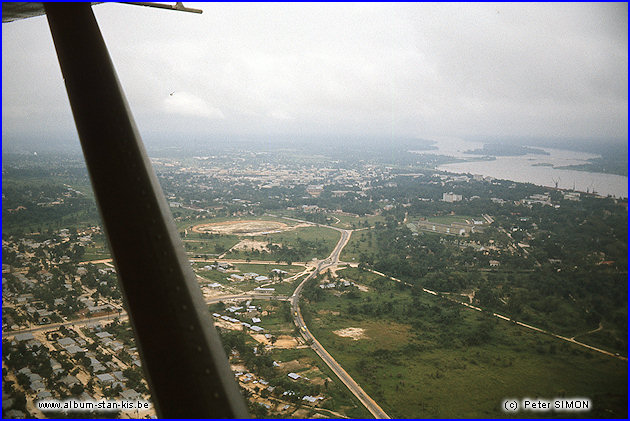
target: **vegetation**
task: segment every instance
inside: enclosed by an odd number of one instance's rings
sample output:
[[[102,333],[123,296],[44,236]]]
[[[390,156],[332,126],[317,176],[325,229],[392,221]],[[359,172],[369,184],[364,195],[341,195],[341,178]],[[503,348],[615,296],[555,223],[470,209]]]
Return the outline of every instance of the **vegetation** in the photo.
[[[234,271],[266,274],[274,267],[289,271],[285,278],[303,270],[292,263],[327,258],[339,239],[339,232],[326,226],[355,230],[340,259],[360,266],[322,275],[305,285],[302,310],[310,329],[338,361],[390,415],[402,417],[503,417],[498,404],[508,396],[584,396],[592,399],[596,408],[585,415],[594,417],[627,416],[626,363],[491,317],[492,311],[609,351],[627,355],[627,201],[569,192],[522,183],[443,173],[433,167],[453,159],[411,152],[427,148],[410,141],[399,151],[366,144],[352,154],[334,153],[334,160],[327,155],[332,149],[277,150],[241,150],[234,146],[202,159],[200,151],[157,160],[154,165],[188,255],[194,262],[195,271],[209,282],[219,282],[234,292],[254,289],[260,282],[226,280],[232,273],[205,269],[221,255],[248,263],[236,263]],[[3,154],[3,331],[83,318],[91,307],[104,303],[123,304],[112,267],[80,263],[110,257],[81,157],[43,153],[39,156]],[[265,349],[243,332],[225,332],[226,350],[235,350],[248,369],[266,375],[279,392],[323,393],[329,396],[318,408],[301,405],[302,416],[338,416],[330,410],[354,417],[369,416],[310,349]],[[192,232],[190,228],[198,224],[253,219],[277,220],[294,226],[300,223],[282,217],[311,221],[314,225],[250,238],[257,246],[225,253],[242,240],[241,236]],[[3,380],[16,408],[24,408],[33,397],[22,392],[27,381],[13,372],[20,367],[31,366],[46,379],[49,368],[41,355],[5,342]],[[281,335],[295,335],[288,303],[257,302],[268,313],[259,324],[276,339]],[[446,224],[480,218],[484,214],[491,220],[466,236],[422,231],[420,220]],[[294,362],[295,370],[319,381],[313,384],[293,382],[272,361]],[[133,343],[128,325],[115,323],[107,328],[128,347]],[[277,294],[290,295],[304,277],[274,285]],[[333,332],[351,327],[360,328],[367,339],[353,340]],[[142,390],[139,369],[125,373],[130,385]],[[82,391],[47,382],[64,396],[75,396]],[[67,370],[73,370],[74,360],[49,352]],[[257,416],[275,416],[256,403],[250,409]],[[453,203],[441,201],[445,191],[464,197]],[[483,308],[483,313],[471,311],[457,303],[463,301]],[[401,283],[376,275],[373,270],[401,279]],[[76,369],[86,368],[86,358],[78,358]],[[119,358],[129,364],[132,355],[121,352]],[[220,313],[226,306],[220,303],[211,307]],[[438,297],[424,293],[422,287],[437,292]],[[103,392],[114,397],[116,390],[109,388]],[[80,386],[88,391],[94,381]]]
[[[287,262],[289,265],[294,262],[303,262],[311,260],[314,258],[324,258],[333,250],[339,238],[339,233],[328,228],[316,227],[305,227],[294,230],[278,233],[252,237],[252,239],[266,243],[266,247],[264,250],[254,249],[250,251],[244,250],[231,250],[225,258],[238,259],[263,260],[281,262]]]
[[[581,334],[580,339],[592,344],[606,344],[606,350],[627,353],[627,281],[627,232],[626,211],[612,200],[585,197],[579,202],[563,200],[560,208],[537,205],[530,208],[519,205],[485,203],[493,212],[495,223],[481,232],[465,237],[449,236],[423,232],[413,232],[402,223],[403,215],[391,213],[384,224],[376,222],[374,230],[355,232],[342,257],[396,277],[415,285],[446,293],[461,294],[475,292],[475,302],[485,308],[569,337]],[[459,210],[460,204],[437,204],[425,205],[417,218],[443,217],[446,206]],[[598,328],[601,322],[605,328],[593,336],[584,333]],[[413,204],[407,214],[408,220],[415,210]],[[492,268],[489,261],[498,262],[498,267]],[[519,247],[522,242],[528,243],[526,249]]]
[[[336,292],[326,291],[311,297],[303,311],[309,319],[309,326],[317,338],[337,360],[391,416],[405,418],[468,417],[504,417],[510,415],[501,411],[500,404],[507,396],[536,396],[552,398],[558,396],[588,396],[594,401],[594,412],[588,412],[589,417],[626,417],[627,376],[624,362],[518,327],[485,314],[467,310],[457,304],[367,273],[343,273],[347,280],[362,277],[361,282],[369,286],[370,292]],[[363,328],[366,339],[355,340],[338,336],[333,332],[347,327]],[[542,413],[535,416],[554,415]]]
[[[249,335],[242,331],[220,330],[225,352],[229,355],[234,355],[233,360],[244,364],[248,371],[265,380],[273,387],[273,391],[263,390],[259,395],[286,401],[296,406],[309,409],[316,413],[322,413],[330,415],[327,410],[344,413],[351,418],[367,418],[371,416],[365,409],[311,349],[305,348],[276,348],[266,349],[252,339]],[[266,301],[256,300],[251,303],[258,306],[267,313],[260,325],[274,337],[292,334],[294,330],[289,303],[285,302],[275,303]],[[305,395],[326,397],[322,404],[315,407],[305,406],[301,398]],[[256,416],[269,417],[269,412],[261,410],[259,406],[255,405],[250,408]],[[288,372],[295,372],[309,379],[296,381],[287,377]],[[288,363],[290,368],[279,368],[274,366],[273,361],[281,363]],[[221,311],[220,306],[214,305],[210,311]],[[285,392],[291,393],[285,396]]]

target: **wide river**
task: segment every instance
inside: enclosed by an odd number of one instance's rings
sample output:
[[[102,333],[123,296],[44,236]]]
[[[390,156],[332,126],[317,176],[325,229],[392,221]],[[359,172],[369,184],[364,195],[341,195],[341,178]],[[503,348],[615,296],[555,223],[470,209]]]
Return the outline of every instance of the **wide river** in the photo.
[[[551,166],[542,164],[550,164],[554,166],[561,166],[583,164],[590,158],[600,157],[598,155],[566,150],[535,147],[544,150],[551,155],[530,154],[519,156],[512,156],[498,157],[492,161],[481,161],[454,163],[438,166],[439,170],[457,173],[479,174],[485,176],[552,187],[557,183],[559,188],[572,189],[583,192],[595,192],[600,195],[610,195],[620,198],[628,198],[628,180],[627,176],[562,169],[556,169]],[[482,143],[471,142],[458,140],[440,140],[434,145],[439,149],[428,151],[416,151],[420,153],[430,153],[470,159],[476,156],[462,153],[466,151],[483,147]]]

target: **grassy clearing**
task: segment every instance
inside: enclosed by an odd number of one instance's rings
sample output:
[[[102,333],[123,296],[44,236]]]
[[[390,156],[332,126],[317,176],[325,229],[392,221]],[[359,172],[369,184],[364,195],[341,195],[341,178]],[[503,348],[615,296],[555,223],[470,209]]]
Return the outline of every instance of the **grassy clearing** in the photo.
[[[83,256],[81,260],[83,261],[98,260],[104,259],[111,258],[109,251],[103,248],[99,248],[87,246],[85,250],[85,254]]]
[[[477,220],[485,220],[479,216],[476,217],[467,215],[445,215],[443,216],[433,216],[427,217],[427,221],[435,223],[446,224],[450,224],[455,222],[460,223],[466,223],[466,220],[471,221],[474,219]]]
[[[234,218],[236,217],[223,217],[201,218],[193,220],[188,219],[176,221],[176,226],[180,232],[184,232],[184,230],[188,230],[188,235],[191,236],[200,235],[189,231],[195,226],[205,224],[228,222],[243,221],[261,220],[277,222],[281,222],[289,226],[293,226],[298,223],[281,218],[265,215],[263,216],[251,216]]]
[[[379,215],[375,216],[374,215],[362,216],[362,217],[346,215],[334,214],[329,215],[336,218],[340,221],[333,225],[340,228],[353,229],[357,229],[369,226],[371,227],[375,225],[376,222],[384,222],[385,218]]]
[[[285,282],[277,283],[272,286],[276,289],[276,294],[289,296],[292,295],[296,288],[299,284],[308,274],[306,274],[299,277],[291,282]]]
[[[627,363],[550,337],[530,331],[425,294],[412,295],[410,291],[364,274],[363,282],[372,287],[370,292],[358,292],[358,298],[351,299],[349,294],[327,291],[322,300],[303,306],[310,321],[309,326],[320,342],[383,408],[392,417],[412,418],[437,417],[552,417],[565,416],[604,417],[627,417]],[[559,396],[591,398],[595,409],[586,413],[529,413],[505,414],[500,408],[501,401],[510,398],[538,397],[552,399]],[[334,335],[333,331],[349,327],[363,328],[368,339],[355,340]],[[352,271],[342,275],[351,280]]]
[[[331,252],[339,239],[340,235],[337,231],[324,227],[304,227],[295,230],[271,234],[264,236],[264,238],[271,238],[274,243],[279,243],[289,245],[294,245],[300,239],[307,241],[322,241],[326,243],[327,247],[330,247]]]
[[[183,239],[184,246],[188,254],[198,255],[207,255],[209,254],[217,256],[228,250],[239,242],[240,240],[237,236],[229,235],[210,235],[209,238],[201,238],[191,239],[190,235]],[[199,233],[194,235],[199,236]]]
[[[228,285],[232,286],[233,282],[228,279],[231,273],[222,273],[218,271],[214,270],[206,270],[202,269],[205,263],[194,263],[192,267],[196,268],[195,272],[210,282],[217,282],[223,285]]]
[[[329,228],[321,227],[302,227],[294,230],[278,233],[249,237],[254,240],[281,246],[283,250],[277,250],[270,252],[263,252],[243,250],[233,250],[226,255],[226,258],[233,259],[267,260],[276,261],[309,261],[315,258],[321,259],[327,257],[332,251],[340,238],[340,234],[336,231]]]
[[[368,215],[359,217],[358,215],[346,215],[329,212],[323,212],[323,215],[333,220],[329,225],[346,229],[357,229],[369,226],[373,226],[377,222],[384,222],[385,218],[379,215]],[[294,211],[283,210],[275,212],[276,214],[299,219],[299,213]]]
[[[353,232],[348,243],[344,248],[341,255],[341,260],[348,261],[358,261],[361,254],[369,255],[378,253],[378,248],[375,242],[374,235],[371,230],[363,230],[359,231]]]

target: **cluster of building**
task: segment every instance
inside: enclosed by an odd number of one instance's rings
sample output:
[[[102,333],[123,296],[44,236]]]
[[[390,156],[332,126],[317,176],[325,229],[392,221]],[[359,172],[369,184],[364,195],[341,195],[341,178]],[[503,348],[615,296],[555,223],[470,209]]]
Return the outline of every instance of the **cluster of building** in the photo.
[[[270,295],[275,293],[275,288],[266,286],[264,284],[272,281],[269,276],[263,275],[253,272],[248,272],[242,273],[233,273],[225,279],[230,282],[241,282],[252,281],[263,284],[253,289],[253,291],[260,294],[266,294]],[[201,268],[204,270],[216,270],[223,273],[230,272],[234,272],[233,265],[226,263],[219,263],[211,265],[206,265]],[[204,295],[209,297],[214,294],[209,292],[207,288],[216,289],[223,288],[223,285],[217,282],[213,282],[211,283],[203,284],[201,288]],[[276,268],[271,270],[270,276],[281,279],[289,273],[289,272]]]
[[[316,408],[319,402],[326,400],[326,396],[319,394],[314,394],[304,393],[304,386],[310,384],[311,380],[304,375],[294,372],[287,373],[281,364],[273,360],[274,371],[277,371],[275,378],[282,376],[285,372],[293,387],[284,383],[285,388],[278,390],[277,386],[271,385],[272,381],[268,381],[259,375],[248,371],[243,367],[239,365],[232,365],[235,377],[240,387],[248,392],[248,399],[253,403],[262,406],[271,413],[299,418],[305,418],[308,413],[304,412],[304,408]],[[239,359],[238,353],[233,351],[231,355],[233,363]]]
[[[122,304],[116,284],[114,267],[102,267],[94,270],[95,285],[88,287],[83,281],[89,270],[84,266],[80,266],[79,261],[83,255],[85,247],[92,244],[92,235],[100,233],[100,228],[91,227],[72,234],[67,228],[51,233],[51,238],[41,241],[41,234],[31,234],[22,238],[9,237],[3,239],[3,272],[2,276],[3,292],[3,332],[27,328],[33,325],[44,325],[57,322],[64,322],[80,316],[103,314],[116,311]]]
[[[340,287],[345,288],[357,285],[352,281],[348,281],[344,279],[339,279],[341,280],[329,282],[331,281],[328,281],[323,283],[319,285],[319,288],[324,289],[334,289]]]
[[[325,397],[320,395],[314,396],[307,394],[298,393],[293,390],[286,390],[281,393],[275,394],[276,390],[276,386],[270,385],[270,382],[255,374],[242,370],[234,371],[234,375],[241,388],[251,392],[250,400],[266,409],[280,414],[293,412],[298,409],[297,402],[301,401],[302,405],[309,404],[314,407],[320,401],[325,400]],[[286,376],[294,382],[310,380],[306,377],[290,371]],[[274,361],[274,367],[278,368],[281,365]]]
[[[301,185],[306,187],[308,193],[315,197],[319,195],[323,190],[324,185],[333,184],[346,186],[352,190],[367,184],[365,180],[367,174],[361,173],[355,169],[335,168],[308,167],[301,165],[290,165],[281,163],[261,162],[255,153],[246,154],[237,158],[230,155],[195,157],[198,165],[192,166],[184,166],[179,160],[163,159],[152,159],[152,163],[158,172],[168,174],[194,176],[199,179],[197,186],[201,189],[212,189],[210,179],[229,184],[242,183],[254,185],[261,189],[271,189],[275,187],[295,187]],[[375,176],[378,169],[370,168],[365,170]],[[247,158],[255,158],[250,164]],[[203,182],[204,176],[209,181]]]
[[[6,351],[2,364],[7,373],[3,378],[3,412],[11,418],[42,417],[44,416],[35,405],[36,401],[53,399],[58,400],[73,398],[85,401],[92,401],[106,398],[150,401],[145,381],[135,384],[143,390],[136,391],[125,374],[128,369],[137,370],[141,377],[139,356],[136,348],[125,345],[99,323],[93,322],[72,328],[64,326],[54,330],[19,333],[5,339],[2,344]],[[21,393],[26,397],[26,405],[9,413]],[[144,414],[150,416],[156,415],[152,410]],[[136,415],[129,412],[128,417]]]
[[[226,308],[225,311],[231,315],[223,315],[217,312],[213,313],[214,319],[220,319],[233,324],[241,326],[255,333],[263,333],[265,329],[255,324],[262,322],[260,308],[251,305],[251,301],[247,301],[244,305],[234,305]],[[251,322],[246,321],[244,320],[250,320]],[[232,316],[234,316],[240,317],[238,318]]]
[[[247,272],[249,273],[244,273],[240,275],[238,274],[232,274],[230,277],[231,280],[236,281],[250,281],[252,280],[256,282],[264,282],[269,281],[269,277],[255,273],[251,272]]]

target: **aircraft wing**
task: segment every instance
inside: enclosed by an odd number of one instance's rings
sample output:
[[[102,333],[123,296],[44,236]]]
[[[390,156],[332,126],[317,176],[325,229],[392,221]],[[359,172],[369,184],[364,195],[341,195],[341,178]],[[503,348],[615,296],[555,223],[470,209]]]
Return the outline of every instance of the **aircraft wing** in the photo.
[[[90,3],[3,3],[3,23],[46,13],[90,178],[116,267],[119,281],[158,416],[169,418],[247,418],[247,410],[229,365],[228,361],[180,239],[168,205],[145,150],[94,15]]]

